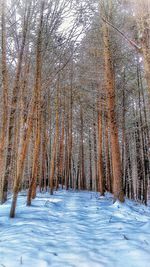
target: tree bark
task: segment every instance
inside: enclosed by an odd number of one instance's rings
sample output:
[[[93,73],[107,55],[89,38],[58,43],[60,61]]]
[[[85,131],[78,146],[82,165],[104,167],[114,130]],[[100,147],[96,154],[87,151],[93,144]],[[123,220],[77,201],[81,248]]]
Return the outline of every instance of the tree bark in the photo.
[[[103,23],[103,33],[104,53],[105,73],[106,84],[107,100],[108,110],[108,114],[110,129],[111,146],[112,152],[112,160],[113,174],[114,182],[113,186],[114,196],[115,201],[117,199],[122,202],[124,202],[124,195],[122,185],[122,176],[121,163],[120,152],[118,135],[118,131],[116,118],[115,109],[115,85],[113,69],[112,64],[112,60],[110,48],[110,39],[108,25],[105,23]]]

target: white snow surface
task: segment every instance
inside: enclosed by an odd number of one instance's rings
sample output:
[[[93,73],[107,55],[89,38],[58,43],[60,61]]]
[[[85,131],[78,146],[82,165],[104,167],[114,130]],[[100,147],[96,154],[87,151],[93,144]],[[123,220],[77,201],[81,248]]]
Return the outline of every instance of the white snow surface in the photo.
[[[26,207],[26,198],[25,193],[21,193],[18,200],[16,218],[10,220],[9,215],[11,200],[10,198],[6,203],[0,207],[0,266],[7,267],[79,267],[150,267],[150,208],[128,200],[123,204],[116,202],[114,205],[112,197],[109,193],[104,197],[98,197],[98,194],[90,192],[57,191],[52,197],[47,193],[38,193],[37,197],[32,203],[31,207]]]

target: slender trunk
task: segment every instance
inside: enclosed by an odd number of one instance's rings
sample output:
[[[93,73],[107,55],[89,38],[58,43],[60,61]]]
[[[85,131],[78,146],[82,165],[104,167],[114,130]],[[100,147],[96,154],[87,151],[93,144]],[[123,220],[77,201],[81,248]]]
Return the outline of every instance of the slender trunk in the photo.
[[[85,173],[84,158],[84,144],[83,129],[83,112],[81,104],[80,105],[80,114],[81,128],[80,132],[81,134],[80,139],[81,137],[81,148],[80,146],[81,152],[81,189],[85,189],[86,187],[86,180]]]
[[[60,144],[59,155],[60,153],[59,158],[59,172],[58,170],[60,180],[61,180],[62,185],[63,187],[63,183],[64,167],[64,133],[65,135],[64,126],[64,112],[62,115],[62,128],[61,133]]]
[[[51,162],[50,173],[50,178],[49,176],[50,184],[50,194],[53,195],[54,183],[55,166],[55,162],[56,158],[58,143],[59,131],[59,112],[58,107],[59,101],[58,97],[59,99],[59,78],[58,80],[57,90],[56,103],[55,107],[56,111],[55,125],[55,131],[53,143],[52,154]]]
[[[100,102],[98,105],[98,178],[99,186],[98,190],[102,196],[103,194],[104,196],[104,183],[103,170],[103,166],[102,149],[102,107]]]
[[[91,135],[91,130],[89,130],[89,168],[90,182],[90,187],[89,185],[91,192],[92,190],[92,184],[93,180],[92,173],[92,150]]]
[[[70,129],[69,131],[70,126],[69,121],[69,100],[67,97],[65,100],[65,108],[66,116],[65,125],[66,123],[65,128],[65,133],[66,131],[65,138],[65,187],[67,191],[69,188],[69,137]]]
[[[3,176],[4,175],[4,171],[6,152],[7,135],[8,117],[8,72],[7,68],[6,49],[6,34],[5,15],[5,10],[6,0],[4,0],[2,1],[1,12],[1,28],[2,34],[1,38],[2,46],[1,44],[2,54],[2,78],[3,98],[3,106],[2,125],[2,130],[0,138],[0,202],[1,204],[5,202],[7,199],[7,193],[8,181],[5,180]]]
[[[13,136],[15,135],[16,131],[15,125],[16,117],[17,105],[18,101],[18,97],[20,86],[19,88],[20,83],[21,69],[22,71],[23,58],[26,41],[27,34],[29,21],[30,11],[30,7],[28,7],[28,11],[25,13],[24,20],[23,30],[22,37],[22,41],[19,55],[16,72],[13,90],[12,94],[12,98],[11,105],[9,121],[8,138],[7,154],[6,165],[5,173],[4,178],[4,186],[3,190],[5,190],[5,196],[7,191],[8,181],[9,177],[11,168],[11,161],[13,149]]]
[[[127,148],[126,139],[126,110],[125,93],[125,83],[126,75],[125,77],[125,72],[124,70],[123,85],[123,89],[122,87],[123,92],[122,99],[122,162],[123,178],[123,185],[124,187],[126,176],[125,178],[126,168],[126,146]]]
[[[112,189],[113,179],[111,173],[110,166],[111,168],[110,163],[110,155],[109,140],[109,134],[108,119],[107,112],[105,112],[105,153],[106,169],[106,186],[108,191],[112,193]]]
[[[72,100],[73,102],[72,97],[72,84],[71,87],[71,92],[69,110],[70,108],[69,113],[69,148],[68,146],[69,153],[68,157],[69,165],[69,175],[70,187],[72,187]]]
[[[97,165],[98,167],[97,162],[98,162],[97,155],[97,137],[96,130],[96,126],[95,119],[96,121],[95,117],[94,108],[93,109],[93,134],[94,150],[94,162],[95,168],[93,169],[95,169],[94,173],[95,177],[95,191],[98,191],[98,174]]]
[[[31,204],[31,200],[32,196],[34,198],[36,194],[36,184],[38,165],[39,153],[41,137],[41,82],[42,62],[42,36],[43,20],[44,2],[42,2],[41,9],[40,21],[38,33],[37,45],[36,64],[35,84],[34,91],[35,102],[36,110],[35,114],[36,118],[36,123],[35,140],[33,156],[33,160],[32,173],[31,179],[28,192],[27,201],[27,205],[30,206]]]

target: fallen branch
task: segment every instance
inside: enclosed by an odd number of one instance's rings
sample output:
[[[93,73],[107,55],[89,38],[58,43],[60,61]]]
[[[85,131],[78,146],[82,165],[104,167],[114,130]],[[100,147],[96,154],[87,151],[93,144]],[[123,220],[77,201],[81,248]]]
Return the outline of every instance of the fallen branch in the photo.
[[[114,29],[121,35],[125,38],[123,39],[125,39],[137,50],[139,50],[137,51],[141,53],[141,47],[136,44],[135,42],[130,39],[121,31],[115,26],[104,18],[102,18],[103,21],[109,25]]]

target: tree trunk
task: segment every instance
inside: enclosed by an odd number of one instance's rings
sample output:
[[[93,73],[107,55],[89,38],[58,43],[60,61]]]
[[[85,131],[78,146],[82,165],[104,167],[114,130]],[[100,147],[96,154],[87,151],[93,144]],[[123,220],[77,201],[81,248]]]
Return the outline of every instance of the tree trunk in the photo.
[[[25,160],[29,143],[32,131],[33,121],[33,115],[36,109],[36,107],[35,102],[32,102],[32,107],[28,115],[27,124],[25,128],[23,137],[20,141],[20,147],[21,147],[20,151],[18,155],[17,168],[17,174],[14,182],[13,193],[13,198],[11,206],[10,215],[11,218],[15,217],[15,212],[17,200],[19,190],[21,183],[22,176],[24,168]]]
[[[104,183],[103,170],[103,166],[102,149],[102,107],[102,103],[99,103],[98,106],[98,178],[99,186],[98,190],[102,196],[103,194],[104,196]]]
[[[36,123],[35,140],[33,156],[32,176],[31,179],[28,192],[27,201],[27,205],[30,206],[31,204],[31,200],[32,196],[34,198],[36,194],[36,184],[38,165],[39,153],[41,137],[41,82],[42,62],[42,34],[43,22],[44,2],[42,2],[41,9],[40,21],[38,33],[37,45],[36,64],[35,84],[34,93],[36,110],[35,114],[36,118]]]
[[[8,181],[4,179],[4,168],[5,164],[6,152],[7,135],[8,117],[8,72],[7,68],[6,49],[6,34],[5,15],[5,10],[6,0],[2,0],[1,13],[1,26],[2,34],[1,38],[2,46],[1,44],[2,54],[2,78],[3,98],[3,106],[2,125],[2,130],[0,138],[0,203],[3,204],[7,199],[7,193]]]
[[[106,86],[107,96],[108,114],[110,129],[111,146],[112,152],[112,158],[113,174],[114,182],[113,186],[114,196],[115,201],[117,199],[122,202],[124,202],[124,195],[122,185],[122,176],[121,163],[120,152],[118,136],[118,131],[116,118],[115,109],[115,84],[113,70],[112,65],[112,61],[110,47],[110,38],[109,34],[108,25],[105,23],[103,23],[103,32],[104,52],[105,72]]]
[[[89,130],[89,173],[90,177],[89,180],[90,178],[90,183],[89,187],[92,192],[92,184],[93,180],[92,173],[92,151],[91,136],[91,130]]]
[[[83,112],[81,104],[80,105],[80,116],[81,126],[81,130],[80,135],[81,133],[80,139],[81,137],[80,143],[81,141],[81,148],[80,146],[81,152],[81,184],[80,182],[81,186],[82,191],[84,189],[86,189],[86,180],[85,173],[84,158],[84,144],[83,129]]]
[[[59,131],[59,109],[58,111],[59,107],[59,78],[58,80],[57,91],[56,102],[55,109],[56,107],[56,111],[55,126],[56,124],[55,129],[55,131],[53,143],[52,154],[50,169],[50,178],[49,176],[50,184],[50,194],[53,195],[54,183],[55,166],[55,162],[56,158],[58,143]]]
[[[108,120],[108,116],[106,111],[105,113],[105,158],[106,164],[105,162],[106,166],[106,186],[108,191],[112,193],[113,190],[112,189],[113,179],[110,168],[111,167],[110,164],[110,155],[109,140],[109,133]]]

